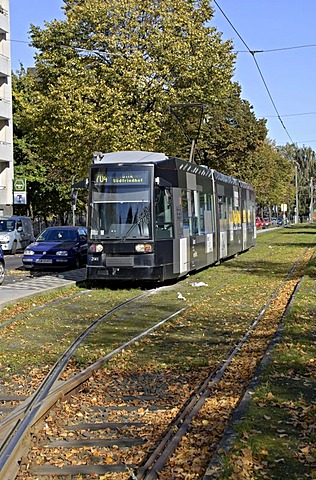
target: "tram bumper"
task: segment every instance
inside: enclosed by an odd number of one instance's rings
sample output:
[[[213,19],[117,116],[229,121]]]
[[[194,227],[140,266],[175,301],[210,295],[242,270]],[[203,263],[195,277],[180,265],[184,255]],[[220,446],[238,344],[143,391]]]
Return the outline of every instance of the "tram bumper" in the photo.
[[[162,269],[159,267],[140,267],[136,268],[120,267],[109,267],[101,266],[97,267],[88,265],[87,268],[87,279],[94,280],[100,280],[111,281],[115,280],[122,281],[157,281],[162,280]]]
[[[161,266],[155,265],[155,254],[147,254],[119,256],[104,254],[99,257],[88,255],[87,274],[87,279],[95,280],[99,279],[104,280],[162,280],[163,272]]]

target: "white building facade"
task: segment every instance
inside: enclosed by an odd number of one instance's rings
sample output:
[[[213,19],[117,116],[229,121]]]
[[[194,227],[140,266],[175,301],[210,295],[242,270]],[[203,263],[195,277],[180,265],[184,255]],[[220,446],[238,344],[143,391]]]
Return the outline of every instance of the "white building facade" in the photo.
[[[11,63],[10,27],[9,6],[9,0],[0,0],[0,216],[13,214],[13,196],[12,191],[14,171],[13,168],[13,130],[12,107]]]

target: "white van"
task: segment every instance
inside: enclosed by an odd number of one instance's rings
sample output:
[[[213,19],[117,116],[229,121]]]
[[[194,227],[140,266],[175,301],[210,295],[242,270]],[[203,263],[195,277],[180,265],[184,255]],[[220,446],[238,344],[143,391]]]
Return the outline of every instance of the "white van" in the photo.
[[[4,253],[9,253],[14,254],[18,250],[23,250],[31,243],[35,240],[32,220],[28,217],[18,216],[12,216],[10,217],[0,217],[0,244]]]

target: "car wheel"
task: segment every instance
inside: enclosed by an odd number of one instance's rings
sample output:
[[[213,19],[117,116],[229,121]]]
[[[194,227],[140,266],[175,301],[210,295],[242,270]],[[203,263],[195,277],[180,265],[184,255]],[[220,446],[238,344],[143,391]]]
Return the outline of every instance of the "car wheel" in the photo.
[[[0,285],[2,284],[4,280],[5,270],[3,263],[1,261],[0,266]]]
[[[12,245],[11,254],[13,254],[13,256],[16,252],[17,248],[17,243],[15,240]]]
[[[76,257],[75,266],[76,269],[78,269],[82,266],[81,265],[80,257]]]

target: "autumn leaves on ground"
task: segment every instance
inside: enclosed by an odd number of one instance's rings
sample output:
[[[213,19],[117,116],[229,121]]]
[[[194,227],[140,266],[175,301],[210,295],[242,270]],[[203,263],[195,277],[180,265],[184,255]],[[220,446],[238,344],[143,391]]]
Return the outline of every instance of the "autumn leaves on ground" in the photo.
[[[272,355],[271,361],[260,380],[260,384],[253,394],[251,405],[243,422],[237,427],[239,436],[232,452],[229,453],[226,459],[227,474],[222,477],[236,480],[243,479],[316,479],[316,333],[315,329],[316,311],[316,260],[314,256],[307,269],[303,280],[296,295],[289,314],[286,318],[281,338]]]
[[[130,309],[126,318],[120,317],[120,324],[115,318],[100,327],[76,356],[75,367],[94,361],[115,346],[155,323],[178,307],[189,306],[184,313],[147,339],[137,344],[135,350],[115,361],[115,369],[121,369],[122,378],[128,370],[140,371],[148,366],[151,370],[180,378],[184,375],[203,376],[203,372],[214,367],[221,358],[227,346],[238,341],[251,321],[260,311],[265,302],[296,260],[301,259],[305,274],[293,301],[290,312],[285,319],[282,333],[258,385],[251,395],[252,400],[243,421],[233,426],[238,435],[231,450],[225,455],[225,447],[218,452],[221,467],[216,474],[220,479],[296,479],[315,478],[315,352],[315,276],[314,239],[316,227],[304,225],[260,234],[256,247],[243,255],[181,281],[163,292],[163,300],[160,305],[155,294],[142,306],[137,306],[137,316]],[[35,311],[4,329],[0,338],[2,355],[1,363],[7,367],[1,372],[1,388],[10,389],[16,387],[29,394],[56,358],[90,321],[118,302],[135,295],[135,290],[112,291],[108,289],[94,291],[63,303],[53,304],[50,309]],[[225,407],[235,408],[238,403],[230,390],[229,406],[219,397],[210,397],[200,417],[194,421],[192,428],[193,436],[186,439],[186,445],[178,449],[171,463],[179,479],[200,478],[201,458],[190,459],[190,453],[198,445],[205,446],[205,452],[215,448],[204,441],[214,427],[210,411]],[[259,355],[245,353],[241,363],[232,364],[231,377],[235,379],[236,389],[241,391],[249,379],[249,374],[262,354],[265,337],[272,335],[278,319],[283,317],[277,303],[289,295],[286,285],[279,292],[252,343]],[[5,318],[22,313],[25,307],[23,303],[13,307],[9,307],[1,312]],[[199,288],[192,288],[193,283],[208,284]],[[178,291],[186,298],[186,302],[178,299]],[[223,432],[218,430],[217,443]],[[183,389],[182,396],[189,393]]]

